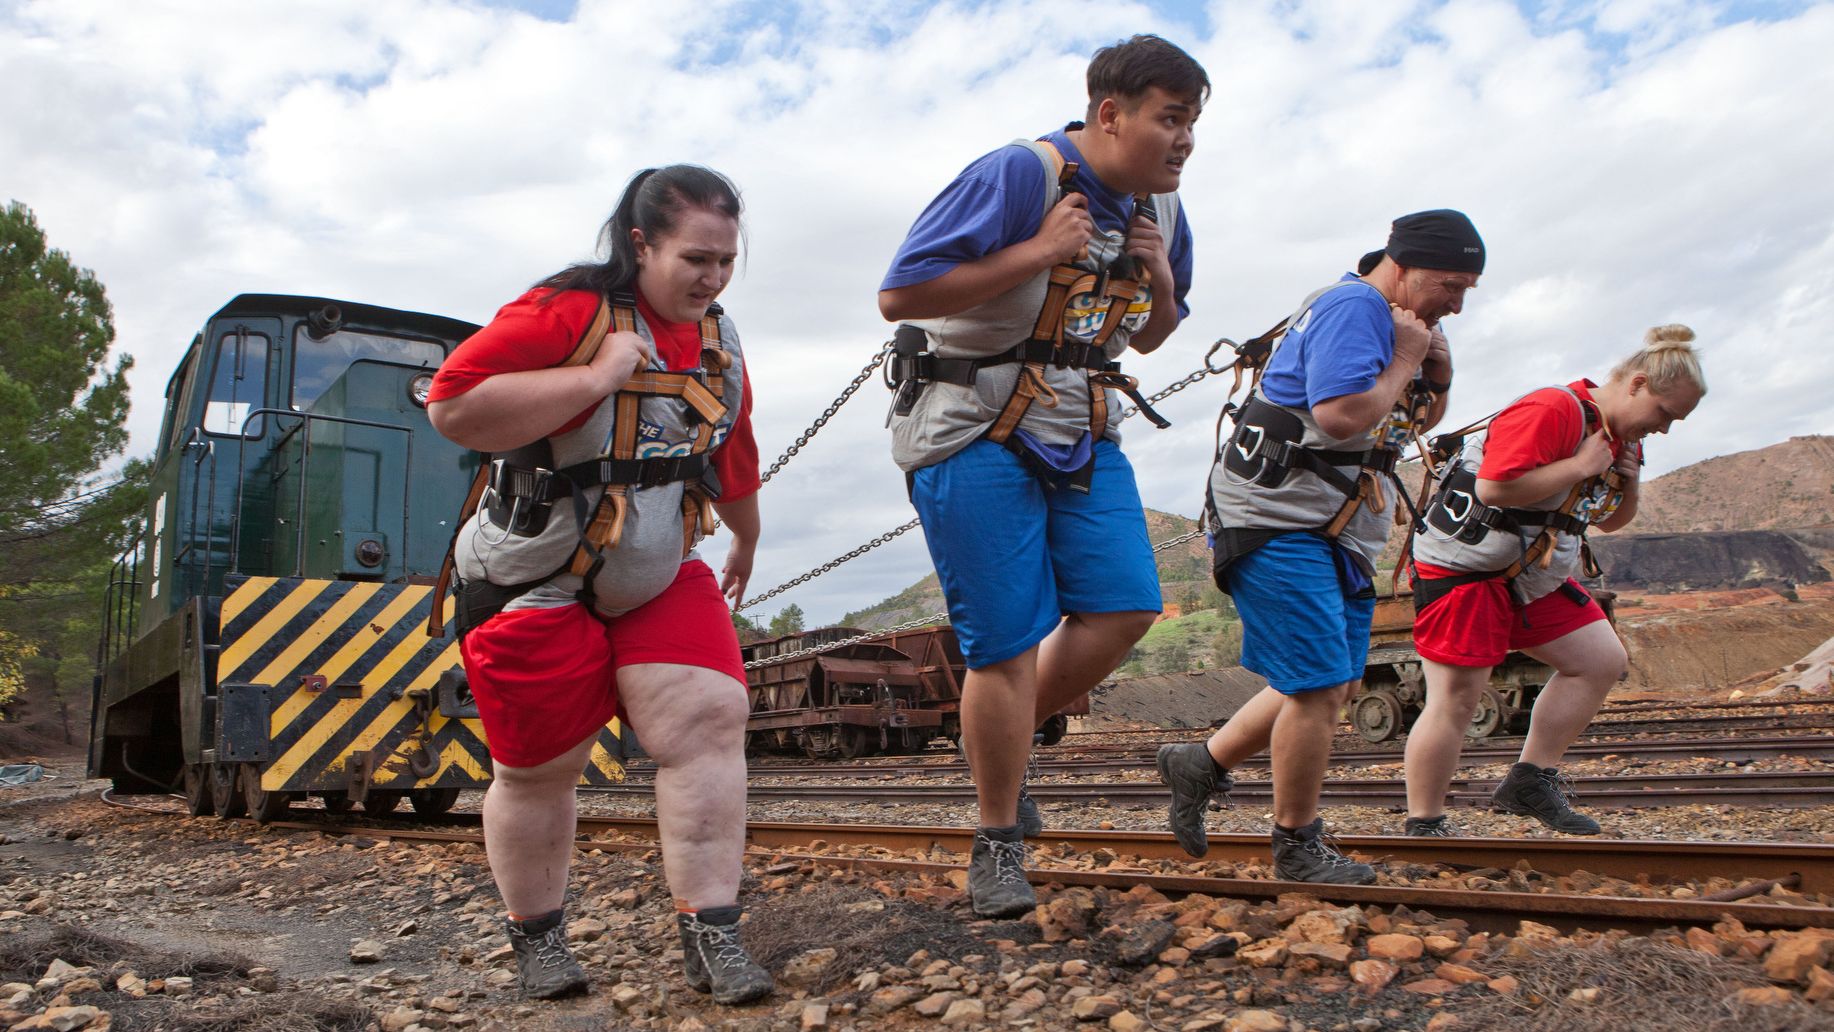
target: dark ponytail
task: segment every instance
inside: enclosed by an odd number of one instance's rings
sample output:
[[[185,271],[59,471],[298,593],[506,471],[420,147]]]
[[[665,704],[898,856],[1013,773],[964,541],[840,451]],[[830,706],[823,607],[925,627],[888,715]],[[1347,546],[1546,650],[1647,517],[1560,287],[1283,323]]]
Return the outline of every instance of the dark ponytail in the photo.
[[[697,208],[721,213],[737,221],[742,217],[743,205],[736,187],[722,174],[698,165],[678,164],[638,172],[627,185],[612,214],[600,231],[599,245],[608,257],[601,263],[577,263],[534,284],[554,291],[585,290],[603,296],[631,287],[638,270],[631,229],[640,229],[652,246],[674,230],[686,209]]]

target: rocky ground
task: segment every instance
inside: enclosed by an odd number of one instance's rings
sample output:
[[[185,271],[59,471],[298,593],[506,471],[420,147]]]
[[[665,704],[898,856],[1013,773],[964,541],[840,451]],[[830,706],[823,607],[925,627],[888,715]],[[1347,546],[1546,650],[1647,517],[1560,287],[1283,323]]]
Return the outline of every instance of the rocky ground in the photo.
[[[705,1028],[831,1030],[927,1027],[1267,1032],[1483,1029],[1834,1029],[1834,933],[1761,934],[1730,924],[1649,939],[1558,933],[1530,922],[1496,935],[1404,910],[1338,908],[1295,893],[1264,905],[1194,896],[1172,901],[1152,891],[1044,890],[1039,910],[1019,921],[974,921],[958,879],[837,872],[764,856],[749,862],[746,941],[781,980],[777,995],[752,1007],[720,1009],[686,987],[658,853],[642,845],[581,855],[574,870],[571,939],[596,983],[591,996],[548,1004],[518,1001],[498,921],[499,907],[478,847],[331,837],[108,807],[83,782],[66,779],[33,787],[0,812],[0,1022],[15,1029],[468,1029]],[[1719,811],[1697,815],[1651,810],[1680,836],[1734,826],[1746,838],[1806,820],[1825,834],[1834,824],[1826,813]],[[1340,808],[1329,815],[1341,831],[1384,830],[1394,817]],[[1213,814],[1215,829],[1261,830],[1264,815],[1232,809]],[[827,807],[824,820],[891,820],[889,812]],[[1095,827],[1097,812],[1052,812],[1053,821]],[[1114,810],[1132,826],[1156,827],[1156,813]],[[786,819],[794,815],[754,804],[753,819]],[[962,818],[899,811],[899,821]]]

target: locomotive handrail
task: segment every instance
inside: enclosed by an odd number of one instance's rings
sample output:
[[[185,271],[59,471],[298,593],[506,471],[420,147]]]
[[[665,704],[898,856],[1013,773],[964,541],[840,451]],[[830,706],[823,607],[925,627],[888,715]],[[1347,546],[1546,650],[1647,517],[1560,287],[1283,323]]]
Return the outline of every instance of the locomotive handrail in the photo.
[[[301,423],[282,432],[275,444],[275,449],[295,432],[303,430],[295,517],[297,521],[294,576],[302,576],[305,550],[305,493],[311,445],[311,421],[316,420],[400,432],[407,435],[404,475],[402,479],[402,535],[399,552],[405,576],[409,554],[411,478],[407,473],[413,469],[412,451],[414,435],[412,427],[350,417],[269,407],[252,410],[242,417],[243,427],[256,416],[269,414],[300,419]],[[238,443],[237,482],[234,528],[231,544],[231,572],[239,572],[243,492],[247,471],[244,455],[247,438],[243,436]],[[379,465],[376,473],[379,481],[381,472]]]

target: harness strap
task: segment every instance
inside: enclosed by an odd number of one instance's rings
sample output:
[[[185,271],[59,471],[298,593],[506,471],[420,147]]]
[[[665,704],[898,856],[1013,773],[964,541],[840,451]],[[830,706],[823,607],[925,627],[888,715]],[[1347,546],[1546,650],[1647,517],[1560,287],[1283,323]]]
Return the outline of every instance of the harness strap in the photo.
[[[491,463],[489,456],[484,455],[454,527],[431,597],[427,635],[433,638],[443,638],[446,595],[454,577],[456,561],[455,551],[458,534],[476,513],[489,482]],[[561,367],[572,367],[588,363],[595,354],[607,333],[607,329],[616,319],[619,329],[635,329],[629,310],[618,320],[613,307],[602,298],[594,317]]]

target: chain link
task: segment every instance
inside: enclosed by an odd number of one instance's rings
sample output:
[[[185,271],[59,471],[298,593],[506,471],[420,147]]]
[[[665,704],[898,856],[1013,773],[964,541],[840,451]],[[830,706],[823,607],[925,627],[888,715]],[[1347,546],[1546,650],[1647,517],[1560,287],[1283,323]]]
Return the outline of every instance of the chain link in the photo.
[[[869,551],[894,539],[919,525],[921,519],[914,517],[903,525],[881,534],[866,543],[815,569],[744,602],[736,611],[743,611],[830,571],[851,560],[859,557]]]
[[[942,612],[901,623],[893,626],[820,646],[815,646],[772,657],[746,662],[743,667],[748,670],[789,662],[909,630],[936,625],[946,625],[949,614]]]
[[[1185,534],[1169,539],[1154,546],[1152,550],[1155,554],[1162,551],[1193,540],[1206,534],[1204,529],[1201,525],[1195,529]]]
[[[1154,404],[1199,382],[1208,376],[1229,372],[1233,367],[1233,363],[1219,368],[1213,365],[1212,358],[1227,344],[1232,350],[1235,346],[1234,342],[1226,338],[1221,338],[1213,344],[1206,354],[1202,367],[1171,384],[1147,398],[1148,405]],[[1139,406],[1131,406],[1123,410],[1122,419],[1127,419],[1139,412]]]
[[[891,354],[894,346],[893,341],[887,341],[882,348],[814,422],[787,449],[762,475],[760,483],[768,483],[826,424]]]

